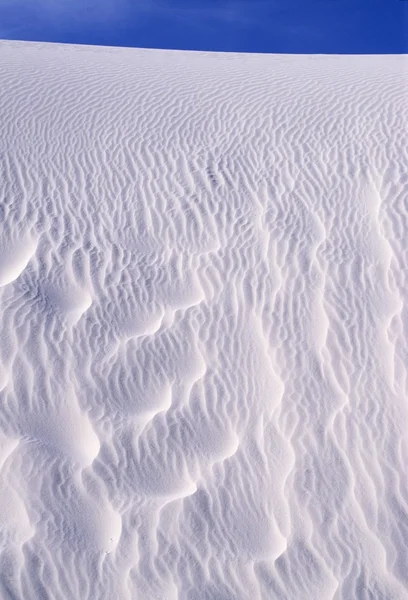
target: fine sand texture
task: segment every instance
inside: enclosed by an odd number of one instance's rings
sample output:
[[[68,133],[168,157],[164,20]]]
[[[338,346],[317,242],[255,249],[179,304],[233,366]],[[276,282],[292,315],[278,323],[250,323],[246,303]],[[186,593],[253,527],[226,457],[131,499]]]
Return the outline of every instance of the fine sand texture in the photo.
[[[0,42],[0,599],[10,600],[407,600],[408,590],[408,57],[248,55],[83,47],[15,42]]]

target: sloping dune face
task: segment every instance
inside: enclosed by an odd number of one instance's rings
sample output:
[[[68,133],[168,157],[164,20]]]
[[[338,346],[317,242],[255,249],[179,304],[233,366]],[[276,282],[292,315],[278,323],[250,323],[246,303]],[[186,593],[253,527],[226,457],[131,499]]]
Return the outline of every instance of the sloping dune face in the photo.
[[[0,44],[0,426],[0,596],[5,599],[100,600],[403,600],[408,598],[408,405],[407,401],[408,313],[408,73],[406,57],[251,56],[74,47],[4,42]]]

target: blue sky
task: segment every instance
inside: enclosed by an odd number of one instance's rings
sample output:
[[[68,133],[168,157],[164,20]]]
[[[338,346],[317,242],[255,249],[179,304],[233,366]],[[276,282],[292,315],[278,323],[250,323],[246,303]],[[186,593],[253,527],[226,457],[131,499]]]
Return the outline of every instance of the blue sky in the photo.
[[[226,51],[304,53],[408,53],[408,0],[157,0],[0,0],[0,38],[105,45]]]

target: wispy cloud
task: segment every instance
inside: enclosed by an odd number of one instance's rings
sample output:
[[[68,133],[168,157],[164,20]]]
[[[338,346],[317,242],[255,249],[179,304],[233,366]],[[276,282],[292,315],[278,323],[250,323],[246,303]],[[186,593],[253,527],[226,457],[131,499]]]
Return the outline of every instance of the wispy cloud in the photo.
[[[243,0],[226,0],[218,2],[216,4],[210,3],[206,4],[202,3],[195,5],[190,3],[163,1],[156,3],[157,10],[170,19],[174,19],[192,22],[198,22],[201,20],[212,22],[222,22],[228,24],[241,25],[245,26],[258,23],[262,17],[262,12],[271,4],[262,0],[252,2],[248,2]]]
[[[23,32],[30,29],[37,23],[42,23],[49,27],[65,26],[69,24],[73,27],[105,26],[108,24],[113,27],[129,18],[133,19],[142,18],[163,19],[197,26],[204,21],[207,25],[213,23],[224,23],[240,27],[257,23],[261,19],[264,8],[271,3],[264,0],[249,2],[242,0],[225,0],[195,3],[181,0],[38,0],[0,0],[0,35],[4,37],[7,33]]]

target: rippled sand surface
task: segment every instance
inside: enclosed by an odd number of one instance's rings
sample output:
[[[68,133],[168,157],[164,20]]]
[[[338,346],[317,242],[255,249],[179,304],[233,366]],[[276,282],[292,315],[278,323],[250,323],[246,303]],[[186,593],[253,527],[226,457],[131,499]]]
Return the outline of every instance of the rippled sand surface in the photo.
[[[0,55],[0,597],[12,600],[406,600],[408,591],[408,57],[238,55],[114,49],[1,42]]]

